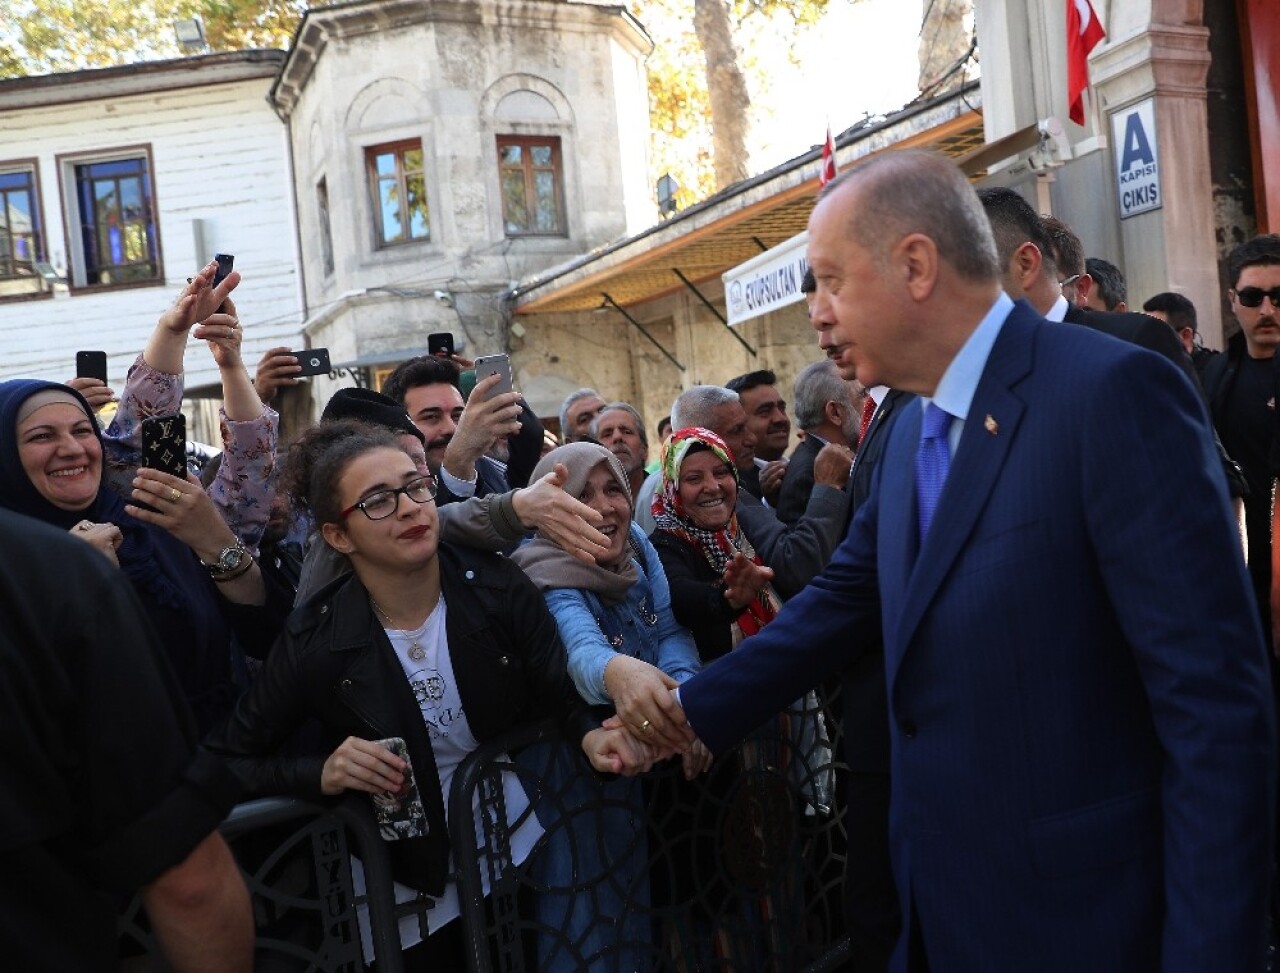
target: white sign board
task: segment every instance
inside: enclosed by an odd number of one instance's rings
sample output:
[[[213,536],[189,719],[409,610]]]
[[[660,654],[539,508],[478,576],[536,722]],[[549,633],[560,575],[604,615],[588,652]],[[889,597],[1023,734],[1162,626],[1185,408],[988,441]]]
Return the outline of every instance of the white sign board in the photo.
[[[802,233],[722,274],[730,326],[735,326],[753,318],[802,300],[801,283],[807,268],[807,233]]]
[[[1121,220],[1162,207],[1162,197],[1160,186],[1158,153],[1153,100],[1148,99],[1111,115],[1113,151],[1117,167],[1117,189]]]

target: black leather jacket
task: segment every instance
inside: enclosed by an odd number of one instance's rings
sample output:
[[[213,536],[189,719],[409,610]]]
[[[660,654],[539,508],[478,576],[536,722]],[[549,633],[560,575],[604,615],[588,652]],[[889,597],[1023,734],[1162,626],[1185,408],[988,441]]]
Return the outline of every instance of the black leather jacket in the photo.
[[[208,749],[225,758],[254,796],[290,794],[322,803],[321,770],[329,754],[348,736],[370,739],[404,737],[431,829],[427,836],[397,842],[404,854],[392,855],[398,877],[431,894],[440,894],[447,876],[448,844],[439,779],[428,732],[410,685],[357,577],[348,575],[331,584],[290,616],[284,635],[225,726],[205,741]],[[556,625],[538,591],[518,567],[496,554],[440,546],[441,590],[448,607],[446,629],[451,660],[469,727],[482,743],[519,724],[553,715],[569,739],[576,742],[600,722],[572,686]],[[297,729],[312,717],[322,725],[323,747],[307,756],[286,756],[279,751]],[[368,800],[364,793],[349,792],[345,799]]]

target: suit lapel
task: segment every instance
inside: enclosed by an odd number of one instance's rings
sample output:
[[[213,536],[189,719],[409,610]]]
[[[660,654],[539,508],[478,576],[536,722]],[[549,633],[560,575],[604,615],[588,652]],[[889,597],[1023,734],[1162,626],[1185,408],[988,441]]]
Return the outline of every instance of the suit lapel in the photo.
[[[1031,370],[1032,332],[1018,312],[1011,313],[994,345],[980,381],[927,538],[910,566],[895,632],[898,656],[908,645],[925,612],[971,536],[1009,454],[1027,405],[1011,389]],[[913,452],[919,436],[919,418],[915,419],[906,465],[910,487],[907,502],[896,505],[908,511],[900,530],[914,535],[916,530]]]

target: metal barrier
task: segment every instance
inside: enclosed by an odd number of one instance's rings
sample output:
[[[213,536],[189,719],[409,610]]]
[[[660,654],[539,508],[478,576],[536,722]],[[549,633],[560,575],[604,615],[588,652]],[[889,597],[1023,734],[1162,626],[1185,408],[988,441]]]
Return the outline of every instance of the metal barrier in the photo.
[[[840,903],[845,843],[838,807],[840,766],[795,728],[815,725],[812,707],[771,723],[693,782],[684,781],[679,761],[671,761],[641,779],[626,780],[593,774],[578,748],[563,741],[550,723],[527,725],[478,749],[456,770],[449,798],[449,819],[470,973],[620,973],[682,971],[817,973],[838,969],[848,958]],[[380,973],[402,973],[397,920],[415,915],[424,930],[432,899],[395,904],[387,848],[364,801],[324,807],[273,798],[239,805],[222,825],[252,892],[257,933],[256,970],[358,973],[364,969],[357,919],[357,906],[366,905]],[[124,969],[154,969],[158,951],[135,898],[121,920],[125,952],[148,954]],[[523,862],[512,862],[513,830],[535,814],[544,832]],[[508,822],[502,775],[515,774],[531,801],[528,811]],[[362,859],[368,893],[356,896],[349,867],[352,853]]]

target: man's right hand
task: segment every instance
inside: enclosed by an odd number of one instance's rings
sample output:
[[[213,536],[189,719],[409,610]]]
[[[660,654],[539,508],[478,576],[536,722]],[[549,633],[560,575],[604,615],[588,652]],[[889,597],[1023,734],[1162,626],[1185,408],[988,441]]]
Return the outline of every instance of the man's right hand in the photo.
[[[846,447],[829,442],[818,452],[814,462],[814,476],[815,484],[831,486],[837,489],[843,489],[848,480],[853,460],[853,452]]]
[[[552,471],[528,486],[515,491],[513,498],[514,510],[521,524],[538,532],[571,555],[589,564],[595,564],[597,557],[608,553],[609,541],[596,527],[603,519],[600,513],[565,493],[562,487],[568,476],[567,467],[558,463]]]
[[[445,452],[443,466],[452,475],[463,481],[473,481],[476,476],[475,462],[489,450],[495,441],[518,432],[520,411],[518,394],[514,392],[485,397],[501,380],[501,376],[494,374],[477,383],[460,418],[457,429]]]

